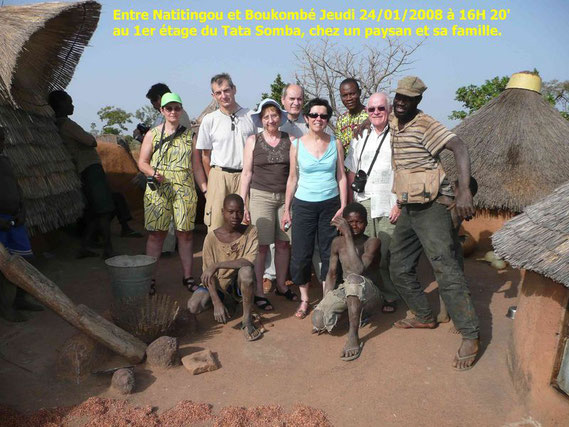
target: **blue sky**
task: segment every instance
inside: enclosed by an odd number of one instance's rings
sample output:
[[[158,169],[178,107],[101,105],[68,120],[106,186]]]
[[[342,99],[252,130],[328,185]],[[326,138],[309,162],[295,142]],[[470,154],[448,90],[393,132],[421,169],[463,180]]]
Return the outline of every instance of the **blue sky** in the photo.
[[[252,9],[261,11],[273,8],[285,11],[304,9],[342,11],[349,8],[362,9],[441,9],[446,13],[450,7],[456,12],[461,9],[486,9],[488,18],[490,9],[510,9],[506,21],[454,22],[460,25],[476,26],[483,23],[498,26],[502,37],[452,38],[428,37],[414,56],[414,62],[407,74],[419,75],[429,87],[420,108],[449,126],[457,124],[446,117],[460,106],[454,99],[456,89],[461,86],[480,83],[495,76],[510,75],[515,72],[537,68],[544,80],[569,80],[569,33],[566,28],[569,17],[569,0],[530,0],[442,0],[420,1],[410,0],[298,1],[256,1],[136,0],[132,1],[104,0],[99,25],[77,68],[68,90],[76,102],[75,120],[88,129],[91,122],[99,124],[96,111],[106,105],[114,105],[133,112],[147,103],[144,95],[152,83],[164,82],[181,95],[190,118],[196,116],[210,102],[209,78],[218,72],[229,71],[238,88],[237,99],[241,105],[250,107],[255,105],[279,72],[286,81],[292,81],[297,68],[294,54],[303,42],[298,38],[275,37],[220,37],[214,38],[140,37],[118,38],[111,35],[115,26],[160,26],[155,22],[118,22],[113,20],[113,9],[145,11],[156,9],[170,10],[178,8],[208,11],[223,11]],[[365,41],[340,36],[333,39],[339,44],[356,49]],[[342,22],[319,22],[313,23],[287,23],[304,28],[314,25],[343,26]],[[421,21],[420,25],[448,26],[453,24],[443,21],[439,23]],[[33,2],[27,1],[3,0],[6,6]],[[190,21],[171,25],[197,26],[201,29],[201,24]],[[252,25],[283,26],[286,22],[258,23]],[[401,25],[397,22],[370,24],[377,27]],[[368,23],[355,21],[347,24],[364,28]],[[381,39],[375,38],[367,41],[382,45]],[[405,38],[415,43],[418,38]],[[252,24],[242,21],[242,25]]]

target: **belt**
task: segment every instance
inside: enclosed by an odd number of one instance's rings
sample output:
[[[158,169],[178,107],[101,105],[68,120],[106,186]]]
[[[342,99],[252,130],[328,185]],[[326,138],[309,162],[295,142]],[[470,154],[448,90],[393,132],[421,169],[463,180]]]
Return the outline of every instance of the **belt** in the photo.
[[[241,173],[242,171],[242,169],[236,169],[224,167],[216,166],[214,166],[214,168],[222,170],[223,172],[234,173]]]

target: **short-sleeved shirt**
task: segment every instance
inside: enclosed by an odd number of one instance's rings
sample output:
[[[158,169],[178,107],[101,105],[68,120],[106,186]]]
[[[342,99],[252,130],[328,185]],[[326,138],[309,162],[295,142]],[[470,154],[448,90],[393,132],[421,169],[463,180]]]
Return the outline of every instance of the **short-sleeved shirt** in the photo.
[[[64,144],[74,163],[79,174],[89,166],[96,164],[101,164],[100,158],[96,150],[97,142],[94,136],[87,132],[79,125],[75,122],[67,117],[56,118],[56,124]]]
[[[399,131],[398,120],[392,113],[389,118],[391,129],[391,139],[393,158],[396,169],[413,169],[418,168],[433,169],[437,168],[440,163],[439,155],[446,145],[455,135],[439,122],[430,116],[419,110],[418,114]],[[446,195],[453,196],[453,192],[449,182],[445,177],[440,187],[440,193]]]
[[[354,139],[350,145],[347,157],[345,163],[345,167],[352,172],[356,174],[358,170],[362,170],[367,173],[384,136],[385,136],[376,160],[368,177],[364,192],[360,193],[354,192],[355,201],[360,202],[371,199],[372,212],[367,212],[374,218],[389,216],[390,211],[396,203],[396,195],[392,193],[393,179],[393,173],[390,137],[390,132],[387,126],[380,134],[372,126],[371,130],[365,130],[361,137]],[[365,149],[362,153],[363,148],[365,143]]]
[[[347,155],[349,146],[352,141],[353,137],[353,132],[358,125],[365,121],[369,117],[367,112],[364,108],[360,113],[353,115],[348,111],[341,115],[338,119],[336,123],[335,135],[337,139],[341,142],[344,149],[345,155]]]
[[[239,108],[232,116],[227,115],[220,110],[213,111],[205,116],[202,121],[199,130],[196,147],[197,149],[206,150],[211,150],[211,166],[216,166],[234,169],[242,169],[243,161],[243,149],[247,137],[256,133],[256,128],[250,116],[252,112],[246,108]]]
[[[254,265],[258,250],[258,243],[257,230],[255,226],[249,225],[245,231],[239,238],[232,242],[228,243],[221,242],[217,237],[213,231],[207,234],[203,244],[202,257],[204,271],[211,266],[219,262],[234,261],[240,259],[245,259]],[[221,289],[225,291],[231,283],[236,271],[235,269],[218,269],[216,273]]]
[[[308,133],[308,128],[306,124],[305,119],[301,113],[296,120],[291,120],[289,119],[278,129],[289,134],[293,138],[299,138],[303,136]]]

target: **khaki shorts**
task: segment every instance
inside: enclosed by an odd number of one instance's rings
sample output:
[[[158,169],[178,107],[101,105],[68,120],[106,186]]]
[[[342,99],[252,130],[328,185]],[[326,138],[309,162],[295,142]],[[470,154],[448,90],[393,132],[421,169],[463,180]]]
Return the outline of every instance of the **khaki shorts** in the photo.
[[[259,245],[268,245],[273,244],[276,240],[290,242],[290,229],[286,234],[280,227],[281,222],[284,211],[285,193],[273,193],[251,188],[250,193],[249,210],[251,217],[251,223],[257,227]]]
[[[363,276],[351,275],[349,276],[357,276],[356,280],[346,280],[335,289],[327,293],[315,309],[322,311],[324,324],[327,331],[330,333],[336,324],[341,313],[347,310],[347,296],[356,296],[361,302],[363,308],[369,307],[379,303],[381,297],[378,289],[371,280]]]
[[[220,167],[215,166],[211,168],[208,179],[208,184],[204,216],[204,223],[208,228],[208,232],[217,229],[224,224],[222,211],[224,198],[229,194],[235,193],[239,195],[240,189],[240,181],[241,173],[237,172],[223,172]]]

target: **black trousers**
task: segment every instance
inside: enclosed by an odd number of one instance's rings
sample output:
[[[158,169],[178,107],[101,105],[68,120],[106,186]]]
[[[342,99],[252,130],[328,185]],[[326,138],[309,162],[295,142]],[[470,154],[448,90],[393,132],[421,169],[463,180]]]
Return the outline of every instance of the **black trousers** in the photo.
[[[292,205],[292,245],[290,269],[293,282],[299,286],[310,282],[312,261],[315,239],[317,237],[322,265],[320,279],[324,281],[328,272],[331,244],[333,239],[338,235],[336,228],[329,224],[340,207],[340,198],[337,196],[328,200],[317,202],[307,202],[294,198]]]

